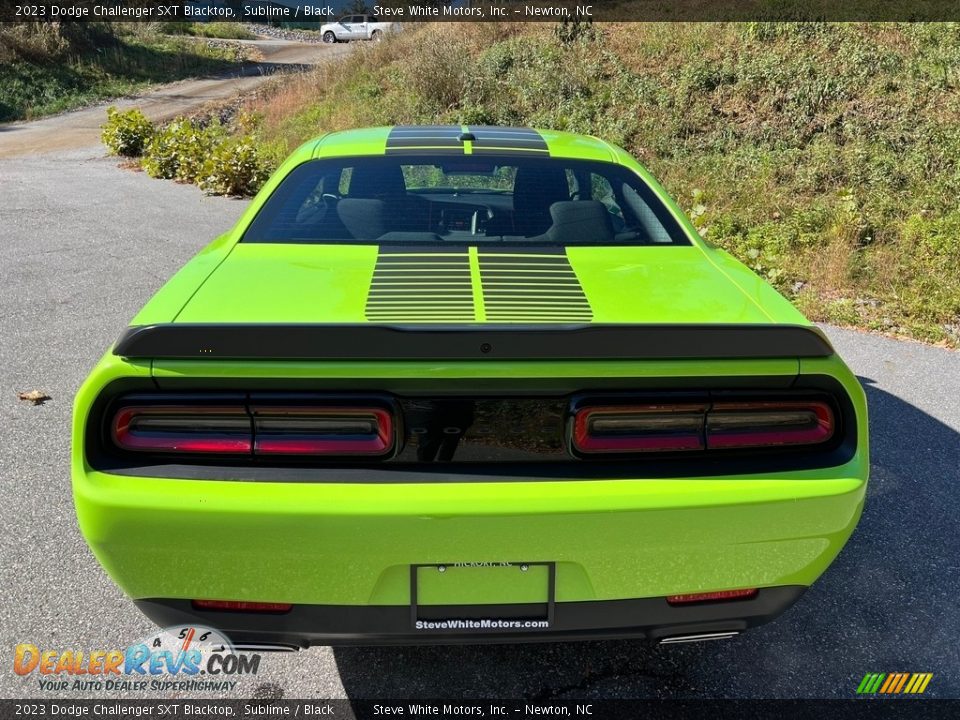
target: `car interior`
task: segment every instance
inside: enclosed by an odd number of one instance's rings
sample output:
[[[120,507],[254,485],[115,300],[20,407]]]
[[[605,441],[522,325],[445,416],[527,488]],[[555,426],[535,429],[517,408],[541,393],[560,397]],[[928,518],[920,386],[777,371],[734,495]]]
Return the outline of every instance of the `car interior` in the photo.
[[[244,236],[246,242],[376,242],[380,244],[510,243],[564,245],[656,244],[665,245],[690,243],[668,211],[639,177],[614,164],[551,160],[455,160],[388,158],[309,162],[294,171],[268,201]]]

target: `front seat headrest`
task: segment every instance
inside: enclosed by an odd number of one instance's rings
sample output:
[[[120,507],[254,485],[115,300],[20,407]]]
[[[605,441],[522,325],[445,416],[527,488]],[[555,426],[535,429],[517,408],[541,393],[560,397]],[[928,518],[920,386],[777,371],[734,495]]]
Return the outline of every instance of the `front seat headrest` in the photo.
[[[403,196],[407,193],[402,170],[399,165],[392,163],[363,163],[353,168],[350,179],[347,197],[354,198],[386,198]]]
[[[550,207],[556,202],[569,200],[570,192],[566,174],[562,167],[536,166],[522,166],[517,169],[513,191],[513,226],[517,233],[529,237],[544,233],[551,224]]]
[[[609,211],[602,202],[592,201],[569,201],[557,202],[551,205],[550,212],[553,222],[546,234],[550,241],[562,245],[581,243],[593,243],[600,244],[611,243],[614,239],[615,235]]]

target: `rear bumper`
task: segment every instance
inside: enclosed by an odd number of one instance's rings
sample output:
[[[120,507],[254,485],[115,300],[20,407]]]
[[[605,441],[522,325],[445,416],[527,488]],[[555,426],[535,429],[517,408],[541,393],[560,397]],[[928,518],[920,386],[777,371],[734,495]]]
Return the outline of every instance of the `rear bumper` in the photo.
[[[275,646],[300,648],[316,645],[464,644],[534,642],[630,638],[658,641],[685,636],[734,634],[772,620],[794,604],[806,589],[800,586],[763,588],[753,599],[672,607],[663,597],[608,601],[555,603],[548,626],[507,629],[484,627],[465,629],[462,622],[446,623],[462,627],[422,627],[418,630],[410,606],[346,606],[296,605],[288,613],[274,614],[205,611],[192,608],[190,601],[169,599],[139,600],[136,604],[145,615],[160,626],[198,625],[217,628],[239,646]],[[435,624],[442,624],[441,618],[473,619],[476,625],[489,618],[517,618],[516,622],[525,623],[521,618],[538,618],[543,610],[535,605],[436,607],[429,609]]]
[[[808,586],[829,566],[852,532],[861,513],[866,480],[823,470],[764,477],[526,482],[519,481],[407,484],[328,484],[182,480],[120,476],[74,468],[74,495],[81,531],[103,566],[131,598],[218,599],[333,606],[408,606],[411,602],[411,564],[551,563],[555,568],[556,603],[644,598],[747,587]],[[478,602],[489,604],[525,602],[493,579],[469,580]]]

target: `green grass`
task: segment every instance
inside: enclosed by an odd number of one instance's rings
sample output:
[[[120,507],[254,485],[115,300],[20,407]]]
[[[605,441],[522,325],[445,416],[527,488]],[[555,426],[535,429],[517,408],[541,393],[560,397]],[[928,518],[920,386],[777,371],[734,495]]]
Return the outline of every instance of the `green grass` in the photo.
[[[569,28],[561,33],[546,25],[451,25],[407,31],[306,76],[284,80],[248,107],[261,116],[260,136],[276,161],[303,139],[338,128],[395,123],[484,123],[544,127],[598,135],[626,147],[655,173],[691,215],[707,239],[726,248],[765,277],[815,319],[853,325],[958,346],[960,339],[960,24],[665,23]]]
[[[61,30],[39,25],[29,26],[8,24],[0,29],[0,122],[35,118],[76,108],[98,101],[132,93],[152,84],[207,74],[225,69],[243,60],[242,54],[235,48],[210,47],[202,42],[153,34],[141,28],[132,31],[122,28],[120,33],[107,24]]]
[[[161,24],[159,31],[166,34],[179,35],[186,35],[209,38],[255,40],[257,36],[241,23],[233,22],[210,22],[206,23],[184,22],[166,22]]]

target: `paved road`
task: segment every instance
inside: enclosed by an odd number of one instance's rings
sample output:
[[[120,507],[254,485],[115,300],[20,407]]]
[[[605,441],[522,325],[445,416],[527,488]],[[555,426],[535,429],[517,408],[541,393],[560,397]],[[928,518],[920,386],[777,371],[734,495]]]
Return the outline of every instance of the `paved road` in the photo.
[[[105,108],[112,104],[120,108],[139,107],[151,120],[162,121],[191,111],[213,101],[227,99],[250,91],[276,73],[301,69],[348,52],[349,45],[327,45],[300,43],[278,39],[249,41],[235,41],[258,49],[263,56],[262,61],[200,78],[168,84],[134,97],[127,97],[32,122],[0,124],[0,158],[16,157],[92,146],[99,141],[100,127],[105,120]]]
[[[960,542],[956,517],[960,487],[960,353],[828,327],[828,333],[866,385],[872,412],[873,477],[861,526],[836,563],[793,609],[774,623],[729,642],[653,649],[632,641],[524,646],[375,649],[314,648],[296,655],[266,655],[259,677],[242,681],[240,692],[305,697],[377,697],[504,696],[548,699],[554,697],[849,697],[866,671],[926,671],[936,673],[927,694],[960,698],[960,602]],[[41,695],[36,678],[24,679],[10,673],[14,644],[28,641],[50,648],[111,648],[125,645],[153,629],[106,577],[89,552],[75,525],[69,482],[68,445],[71,398],[87,371],[147,297],[208,239],[230,225],[245,206],[242,201],[205,198],[195,189],[120,170],[95,149],[54,158],[47,156],[0,161],[0,238],[4,280],[0,285],[0,611],[0,697]],[[17,402],[15,392],[35,388],[47,390],[54,399],[40,408]]]

